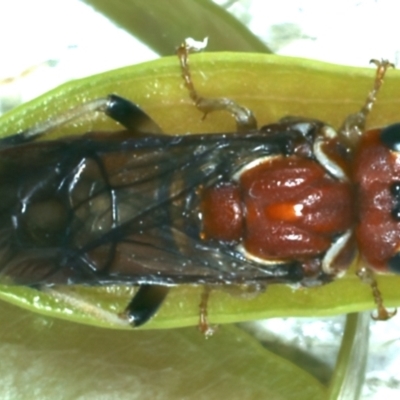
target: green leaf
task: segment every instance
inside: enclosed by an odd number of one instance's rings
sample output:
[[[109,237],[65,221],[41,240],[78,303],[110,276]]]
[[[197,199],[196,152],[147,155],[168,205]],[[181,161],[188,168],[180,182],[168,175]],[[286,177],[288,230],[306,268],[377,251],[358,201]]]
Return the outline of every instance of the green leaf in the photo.
[[[172,54],[177,46],[188,36],[200,40],[206,37],[210,38],[208,51],[238,51],[270,53],[268,47],[237,20],[226,11],[209,0],[174,0],[173,3],[166,1],[152,0],[145,2],[141,0],[115,0],[111,2],[107,0],[84,0],[125,30],[144,42],[156,52],[163,56]]]
[[[336,365],[329,387],[329,400],[359,399],[364,381],[369,347],[369,325],[371,318],[368,313],[360,313],[356,314],[348,314],[344,333]]]
[[[372,69],[351,68],[298,59],[256,54],[226,53],[207,53],[190,57],[194,80],[200,93],[206,96],[226,96],[253,110],[260,124],[275,121],[284,115],[298,115],[320,119],[338,127],[346,115],[359,109],[372,85],[374,74]],[[175,56],[151,62],[126,68],[68,83],[5,115],[0,121],[0,136],[8,135],[63,112],[85,101],[112,93],[116,93],[132,100],[144,108],[166,132],[175,133],[198,132],[229,132],[236,128],[231,118],[222,112],[209,115],[204,121],[191,102],[181,79],[179,66]],[[254,297],[233,295],[222,291],[212,291],[209,310],[211,323],[222,323],[281,316],[322,316],[361,311],[374,308],[370,288],[360,282],[352,270],[346,276],[322,287],[294,289],[283,285],[271,285],[266,292]],[[164,328],[194,325],[198,319],[198,304],[202,288],[184,286],[174,289],[162,309],[145,328]],[[76,321],[110,327],[110,322],[101,320],[96,316],[84,314],[31,289],[10,287],[2,287],[0,297],[30,309]],[[400,72],[390,70],[384,87],[369,121],[370,126],[387,124],[398,120]],[[97,306],[115,313],[124,309],[132,294],[129,288],[77,288],[75,292]],[[78,134],[89,130],[104,129],[118,129],[117,125],[99,114],[60,129],[53,135]],[[399,276],[388,275],[379,277],[379,285],[387,307],[400,306]]]
[[[0,398],[24,399],[33,398],[43,399],[94,399],[105,398],[132,399],[217,399],[221,398],[307,400],[325,398],[326,390],[318,381],[294,365],[267,351],[250,336],[238,328],[231,326],[221,327],[214,337],[208,341],[194,328],[159,331],[119,331],[96,328],[38,316],[1,302],[0,311],[3,320],[0,329],[0,373],[2,380]]]

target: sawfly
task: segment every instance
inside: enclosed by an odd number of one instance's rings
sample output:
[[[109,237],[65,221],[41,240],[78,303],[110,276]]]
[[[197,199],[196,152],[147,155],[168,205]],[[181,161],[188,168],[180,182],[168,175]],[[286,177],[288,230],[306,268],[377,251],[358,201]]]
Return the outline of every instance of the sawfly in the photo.
[[[343,274],[360,253],[358,276],[371,284],[380,320],[392,316],[385,308],[373,272],[400,272],[400,124],[365,132],[364,125],[390,63],[376,60],[377,70],[374,86],[360,111],[347,117],[337,131],[322,121],[299,117],[286,117],[279,121],[259,128],[251,111],[226,98],[211,99],[201,97],[194,87],[188,64],[188,54],[194,45],[186,41],[178,51],[184,82],[196,107],[205,114],[219,110],[232,114],[237,124],[237,131],[210,134],[166,135],[145,111],[132,102],[117,95],[90,101],[69,112],[0,140],[0,279],[7,284],[24,285],[38,289],[68,285],[106,286],[119,284],[137,286],[138,290],[120,317],[134,326],[141,326],[154,315],[173,286],[184,284],[204,286],[204,292],[200,302],[200,329],[207,334],[212,331],[207,320],[207,303],[210,291],[217,287],[246,286],[258,294],[270,284],[298,284],[306,287],[328,283]],[[83,132],[78,136],[68,136],[53,140],[43,140],[48,132],[81,115],[97,111],[103,112],[124,127],[120,132]]]

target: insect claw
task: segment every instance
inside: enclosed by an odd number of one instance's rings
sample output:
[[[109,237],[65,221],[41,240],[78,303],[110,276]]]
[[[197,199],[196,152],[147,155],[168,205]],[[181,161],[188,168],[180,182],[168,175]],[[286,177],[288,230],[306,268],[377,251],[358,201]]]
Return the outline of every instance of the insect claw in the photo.
[[[371,318],[376,321],[386,321],[390,319],[396,315],[397,313],[397,309],[392,310],[394,311],[389,311],[384,307],[381,305],[382,306],[378,306],[377,313],[377,315],[374,315],[374,313],[371,314]]]
[[[395,65],[387,60],[383,59],[379,60],[375,59],[371,59],[368,63],[373,64],[378,68],[377,72],[377,76],[381,76],[383,79],[383,74],[385,73],[388,68],[395,68]]]
[[[374,93],[375,97],[380,88],[383,83],[383,80],[387,70],[390,68],[395,68],[395,65],[387,60],[381,59],[383,60],[371,59],[369,64],[373,64],[377,67],[376,74],[374,88]],[[372,100],[375,101],[375,98]]]
[[[200,323],[198,328],[200,332],[204,335],[205,339],[207,339],[214,335],[217,331],[218,329],[218,325],[208,325],[206,322],[205,325],[201,325]]]

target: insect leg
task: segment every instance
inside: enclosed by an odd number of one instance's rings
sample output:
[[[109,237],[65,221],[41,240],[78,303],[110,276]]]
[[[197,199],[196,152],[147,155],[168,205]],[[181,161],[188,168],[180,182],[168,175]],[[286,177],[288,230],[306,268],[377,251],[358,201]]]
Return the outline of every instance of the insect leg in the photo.
[[[201,295],[201,300],[199,306],[200,311],[199,316],[199,323],[198,327],[199,329],[205,336],[207,338],[213,335],[218,327],[209,325],[208,318],[208,301],[210,296],[211,290],[212,289],[208,286],[204,286],[203,291]]]
[[[55,117],[39,123],[26,130],[5,138],[1,140],[0,145],[4,146],[8,146],[20,144],[32,141],[56,128],[60,127],[85,115],[96,112],[102,112],[128,129],[134,131],[136,135],[141,133],[152,134],[157,134],[162,133],[160,128],[142,109],[132,102],[117,95],[109,95],[109,97],[92,100],[71,109]]]
[[[189,68],[188,57],[190,51],[195,48],[186,41],[178,48],[177,53],[180,63],[183,78],[186,86],[189,92],[190,97],[194,102],[197,108],[204,113],[204,118],[210,113],[216,111],[227,111],[235,118],[238,132],[245,132],[257,128],[257,122],[252,112],[248,109],[239,105],[235,102],[228,98],[205,98],[200,96],[197,92],[194,86]]]
[[[167,295],[169,288],[165,286],[155,285],[145,285],[140,286],[138,291],[133,298],[125,310],[124,315],[133,326],[137,327],[147,322],[156,312],[161,305]]]
[[[383,83],[385,74],[389,67],[395,68],[393,64],[386,60],[371,60],[370,62],[376,65],[377,69],[373,87],[371,91],[369,92],[365,102],[361,109],[356,113],[348,115],[338,132],[339,135],[343,141],[350,149],[354,149],[357,145],[359,140],[363,133],[365,128],[366,120],[376,101],[377,95]]]
[[[129,326],[129,322],[126,318],[122,318],[114,313],[116,312],[106,310],[91,301],[83,296],[77,294],[73,287],[65,286],[66,285],[50,287],[45,285],[32,286],[32,287],[48,294],[54,299],[58,300],[76,310],[79,310],[82,314],[88,315],[97,320],[105,322],[111,325],[125,327]]]
[[[398,312],[395,310],[390,312],[384,307],[383,302],[382,296],[377,283],[376,279],[372,270],[366,267],[361,267],[357,272],[357,276],[365,283],[370,285],[375,303],[377,307],[377,316],[372,315],[372,318],[375,320],[385,321],[393,317]]]

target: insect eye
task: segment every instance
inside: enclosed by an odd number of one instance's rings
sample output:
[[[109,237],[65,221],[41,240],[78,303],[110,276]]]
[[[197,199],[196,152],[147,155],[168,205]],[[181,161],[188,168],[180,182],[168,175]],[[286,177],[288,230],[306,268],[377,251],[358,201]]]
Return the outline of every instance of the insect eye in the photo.
[[[400,123],[399,123],[388,126],[382,130],[380,136],[381,140],[389,149],[393,151],[400,152]]]
[[[400,274],[400,252],[397,252],[395,255],[388,260],[387,264],[390,271],[397,274]]]
[[[68,217],[68,213],[62,202],[56,199],[50,199],[42,201],[37,201],[28,205],[23,215],[23,224],[26,235],[35,241],[36,244],[47,245],[51,245],[58,242],[65,229]]]

